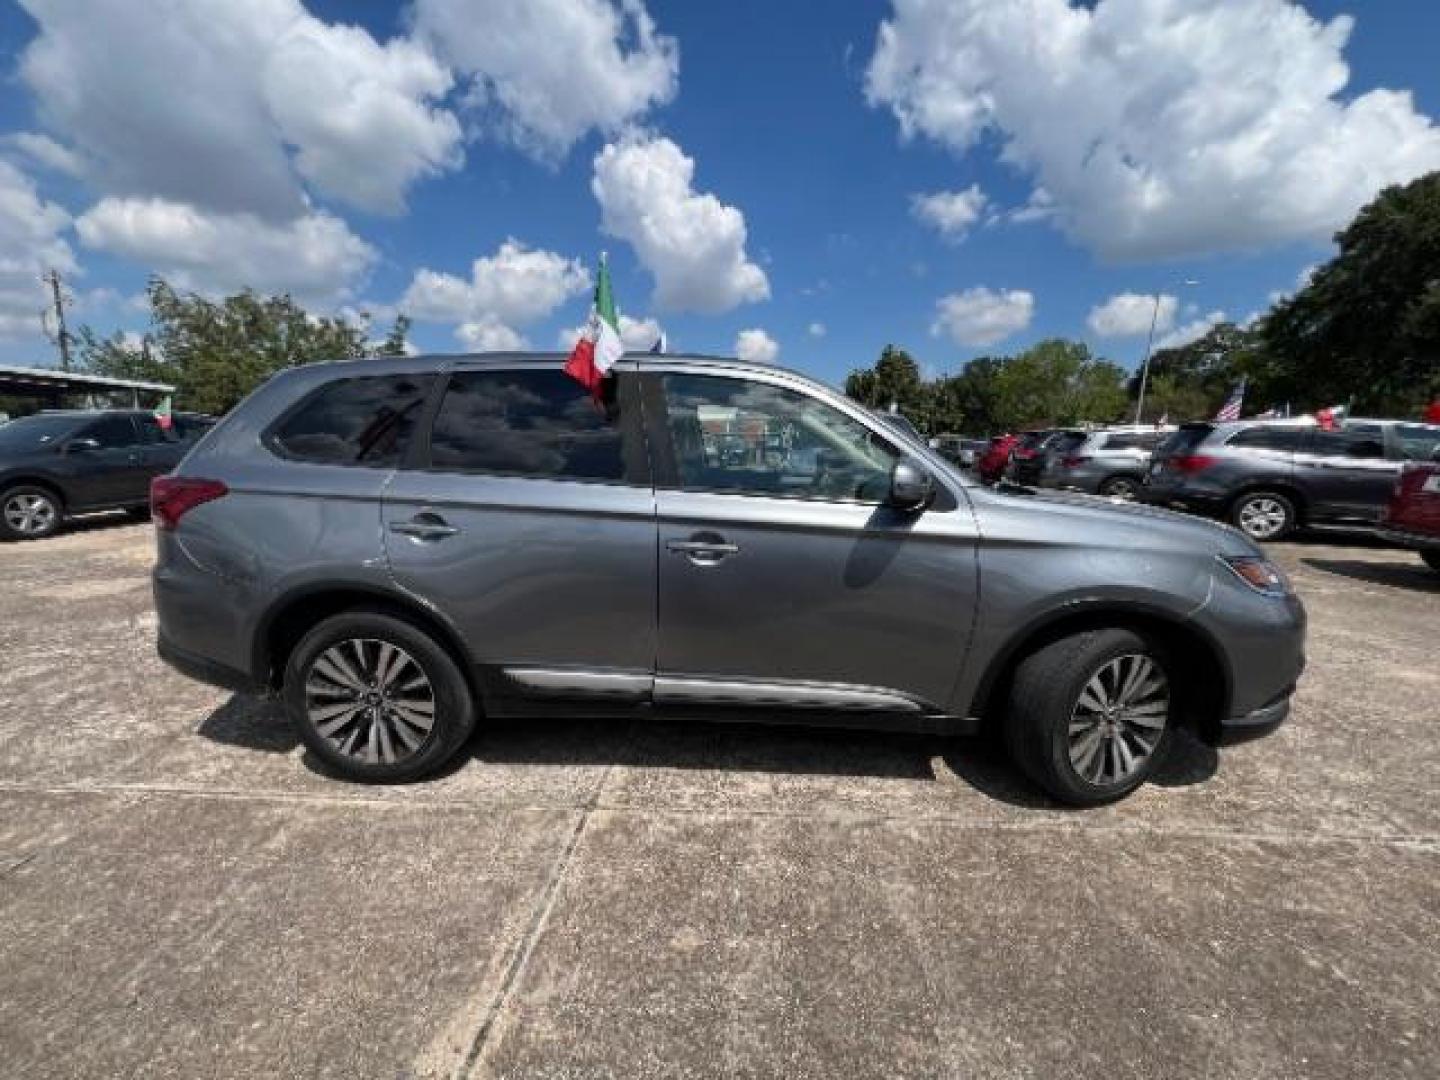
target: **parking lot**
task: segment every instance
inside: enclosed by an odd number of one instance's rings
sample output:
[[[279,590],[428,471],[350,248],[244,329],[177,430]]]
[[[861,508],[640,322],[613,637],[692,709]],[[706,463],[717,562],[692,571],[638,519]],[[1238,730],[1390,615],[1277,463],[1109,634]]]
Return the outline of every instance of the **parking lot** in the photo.
[[[1159,782],[1111,809],[1073,813],[1044,802],[986,744],[839,732],[660,724],[535,723],[485,727],[462,766],[436,781],[400,788],[361,788],[321,776],[272,707],[186,681],[154,657],[150,526],[96,522],[52,540],[0,548],[0,1072],[8,1076],[1014,1077],[1432,1077],[1440,1073],[1440,676],[1435,660],[1440,582],[1411,555],[1340,533],[1274,547],[1311,611],[1310,665],[1290,724],[1272,737],[1218,752],[1186,738]]]

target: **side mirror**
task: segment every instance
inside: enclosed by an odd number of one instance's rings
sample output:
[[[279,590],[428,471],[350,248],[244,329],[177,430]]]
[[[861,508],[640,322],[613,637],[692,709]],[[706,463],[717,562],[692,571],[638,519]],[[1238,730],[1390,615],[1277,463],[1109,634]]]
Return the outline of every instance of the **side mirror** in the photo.
[[[893,466],[887,504],[896,509],[914,511],[921,510],[930,503],[934,494],[934,480],[922,465],[910,458],[902,458]]]
[[[79,437],[69,441],[66,448],[68,452],[77,453],[86,453],[95,451],[100,449],[100,443],[96,439],[89,437]]]

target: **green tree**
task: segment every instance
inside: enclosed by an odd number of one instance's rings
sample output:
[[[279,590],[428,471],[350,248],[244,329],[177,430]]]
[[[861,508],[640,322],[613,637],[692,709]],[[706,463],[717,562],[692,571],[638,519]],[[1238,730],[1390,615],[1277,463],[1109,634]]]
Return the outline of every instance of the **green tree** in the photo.
[[[1050,338],[1005,361],[998,377],[997,426],[1008,430],[1053,424],[1068,425],[1087,422],[1108,423],[1120,418],[1126,405],[1125,372],[1115,364],[1093,357],[1085,343]]]
[[[1291,379],[1267,349],[1260,329],[1224,322],[1215,326],[1195,340],[1184,345],[1157,351],[1152,358],[1142,420],[1151,423],[1168,414],[1172,422],[1213,416],[1234,387],[1243,377],[1247,382],[1246,411],[1257,411],[1296,397]],[[1132,398],[1138,393],[1139,371],[1130,376],[1130,393]]]
[[[151,310],[151,329],[136,345],[118,334],[104,339],[87,326],[80,330],[80,361],[85,369],[98,374],[174,383],[178,407],[219,414],[229,410],[265,378],[284,368],[314,362],[359,358],[370,354],[365,330],[334,316],[313,316],[287,295],[265,296],[249,290],[218,300],[176,290],[161,279],[154,278],[147,289]],[[409,322],[402,315],[378,350],[403,350]]]
[[[408,336],[412,323],[409,317],[402,313],[397,315],[388,334],[373,350],[373,354],[377,356],[402,356],[407,354],[409,344]]]
[[[1440,171],[1405,184],[1384,189],[1336,239],[1340,253],[1318,270],[1298,294],[1277,304],[1263,323],[1263,335],[1296,398],[1311,408],[1353,399],[1363,411],[1409,413],[1440,392]]]

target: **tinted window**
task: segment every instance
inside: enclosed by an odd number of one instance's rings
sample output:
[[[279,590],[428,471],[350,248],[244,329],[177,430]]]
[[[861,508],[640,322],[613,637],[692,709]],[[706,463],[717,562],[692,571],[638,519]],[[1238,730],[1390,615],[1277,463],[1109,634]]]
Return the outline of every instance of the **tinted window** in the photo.
[[[1362,459],[1384,457],[1384,446],[1380,436],[1354,432],[1313,431],[1306,449],[1308,453],[1320,456],[1357,458]]]
[[[0,426],[0,450],[15,452],[40,449],[59,442],[77,428],[79,421],[73,417],[36,415],[10,421]]]
[[[601,410],[576,381],[560,370],[464,372],[452,376],[434,424],[430,460],[434,468],[522,476],[597,481],[622,481],[625,477],[621,435],[615,416]]]
[[[82,430],[80,436],[96,440],[101,448],[122,448],[136,445],[138,440],[135,426],[129,416],[119,415],[99,419]]]
[[[1288,428],[1257,426],[1240,431],[1229,440],[1228,445],[1236,447],[1243,447],[1292,452],[1300,449],[1304,440],[1304,430],[1292,427]]]
[[[171,430],[165,430],[154,416],[147,415],[137,418],[143,441],[149,444],[158,444],[176,442],[181,438],[173,420]]]
[[[663,377],[668,425],[682,489],[729,492],[788,497],[873,502],[878,503],[888,494],[891,468],[901,455],[888,441],[840,411],[807,395],[761,382],[710,376],[668,375]]]
[[[1396,424],[1393,429],[1401,457],[1410,460],[1430,460],[1440,445],[1440,428],[1426,425],[1408,424]]]
[[[1053,443],[1050,448],[1058,454],[1068,454],[1078,449],[1086,442],[1087,437],[1084,433],[1071,432],[1060,435]]]
[[[1108,450],[1135,449],[1152,449],[1161,441],[1161,434],[1157,432],[1144,432],[1140,433],[1121,433],[1111,434],[1106,437],[1103,447]]]
[[[305,401],[297,410],[286,417],[270,436],[274,446],[286,456],[314,462],[337,464],[392,465],[399,463],[414,428],[432,377],[428,376],[398,375],[344,379],[328,384]]]
[[[1191,453],[1216,430],[1209,424],[1187,424],[1163,439],[1156,448],[1155,453],[1158,458],[1167,455],[1183,455]]]

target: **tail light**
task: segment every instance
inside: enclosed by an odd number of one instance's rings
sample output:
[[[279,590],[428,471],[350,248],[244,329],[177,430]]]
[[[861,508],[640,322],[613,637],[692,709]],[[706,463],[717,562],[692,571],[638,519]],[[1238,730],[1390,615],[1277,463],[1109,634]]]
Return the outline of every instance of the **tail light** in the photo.
[[[1212,466],[1217,460],[1212,456],[1189,454],[1172,457],[1169,463],[1172,469],[1186,475],[1192,475],[1200,472]]]
[[[1089,456],[1081,456],[1071,455],[1061,458],[1061,464],[1066,468],[1076,468],[1090,460]]]
[[[163,476],[152,479],[150,491],[150,507],[152,518],[158,529],[173,531],[187,512],[204,503],[224,497],[228,492],[227,486],[221,481],[188,477]]]

